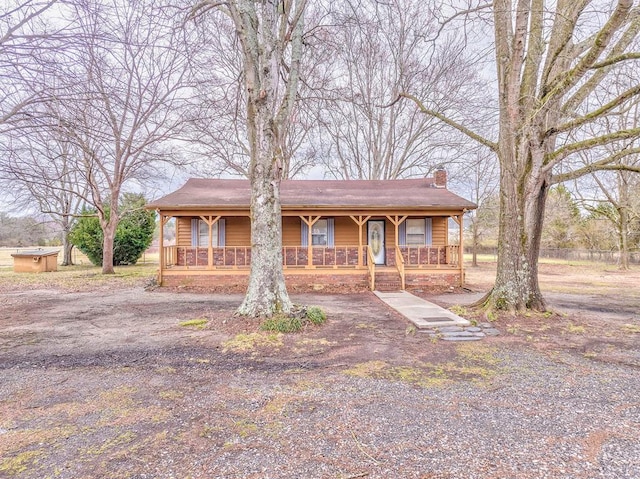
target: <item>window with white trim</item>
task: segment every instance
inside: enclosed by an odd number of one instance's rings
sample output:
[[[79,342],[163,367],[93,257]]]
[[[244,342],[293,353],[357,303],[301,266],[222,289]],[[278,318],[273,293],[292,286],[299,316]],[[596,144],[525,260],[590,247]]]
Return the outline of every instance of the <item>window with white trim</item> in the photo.
[[[424,246],[426,243],[426,237],[425,220],[421,218],[419,219],[406,219],[406,244],[412,246],[417,245]]]
[[[199,218],[198,223],[198,242],[197,246],[202,247],[208,247],[209,231],[209,226],[206,222]],[[212,242],[211,246],[216,247],[218,246],[218,221],[212,226]]]
[[[327,219],[320,219],[313,224],[312,229],[312,245],[316,246],[326,246],[328,243],[328,224]]]

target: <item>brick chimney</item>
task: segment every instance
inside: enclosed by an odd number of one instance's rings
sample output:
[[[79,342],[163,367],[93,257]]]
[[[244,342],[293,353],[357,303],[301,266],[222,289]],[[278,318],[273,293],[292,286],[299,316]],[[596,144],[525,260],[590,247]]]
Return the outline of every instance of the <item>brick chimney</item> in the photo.
[[[446,170],[441,166],[436,169],[436,170],[434,174],[434,181],[435,187],[440,188],[446,188],[447,176]]]

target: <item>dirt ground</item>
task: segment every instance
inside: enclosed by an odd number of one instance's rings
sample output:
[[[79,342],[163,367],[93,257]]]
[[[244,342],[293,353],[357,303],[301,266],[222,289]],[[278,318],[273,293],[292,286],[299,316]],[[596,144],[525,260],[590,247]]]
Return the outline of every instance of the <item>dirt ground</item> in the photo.
[[[480,297],[492,282],[492,265],[469,269],[466,289],[423,292],[419,294],[480,322],[492,320],[502,335],[466,345],[431,340],[370,294],[296,294],[295,303],[323,307],[329,318],[326,324],[289,335],[260,332],[258,322],[233,316],[242,296],[148,288],[149,278],[120,276],[98,281],[81,274],[71,282],[56,283],[52,276],[16,282],[6,273],[0,279],[0,478],[338,478],[607,477],[640,477],[640,449],[626,443],[635,440],[640,423],[640,403],[637,396],[640,361],[640,271],[619,272],[615,268],[542,264],[541,283],[553,313],[488,318],[463,306]],[[519,421],[530,427],[503,437],[504,428],[512,430]],[[180,324],[193,319],[207,320],[202,328]]]

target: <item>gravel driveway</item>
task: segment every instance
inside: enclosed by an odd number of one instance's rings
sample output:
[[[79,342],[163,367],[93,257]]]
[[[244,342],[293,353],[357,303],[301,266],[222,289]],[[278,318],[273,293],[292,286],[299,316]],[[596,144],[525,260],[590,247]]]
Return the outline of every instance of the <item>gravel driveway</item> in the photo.
[[[329,313],[328,324],[285,337],[257,332],[257,324],[231,316],[240,297],[144,291],[136,286],[94,291],[8,291],[0,296],[0,478],[305,478],[501,478],[640,478],[640,329],[636,323],[590,317],[581,329],[579,316],[507,319],[495,322],[503,334],[471,344],[454,344],[429,340],[371,295],[309,295],[293,298],[300,303],[322,305]],[[179,326],[180,321],[202,317],[210,322],[202,330]]]

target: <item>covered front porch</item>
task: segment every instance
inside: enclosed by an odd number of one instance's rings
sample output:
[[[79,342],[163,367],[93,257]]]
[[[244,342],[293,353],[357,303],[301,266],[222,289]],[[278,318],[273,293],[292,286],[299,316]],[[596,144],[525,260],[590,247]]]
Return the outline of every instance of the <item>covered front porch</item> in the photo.
[[[375,290],[381,282],[388,284],[391,275],[398,289],[405,289],[408,283],[414,285],[418,279],[430,275],[450,278],[455,275],[455,283],[462,283],[464,276],[462,258],[463,247],[462,228],[459,228],[458,244],[432,244],[434,239],[442,243],[448,242],[448,221],[450,217],[460,226],[463,214],[413,219],[415,224],[424,224],[424,232],[418,231],[420,244],[405,244],[415,239],[414,225],[406,221],[412,218],[409,214],[396,215],[364,214],[344,214],[334,211],[317,215],[291,214],[283,216],[283,232],[282,265],[287,277],[308,275],[321,283],[324,276],[329,282],[338,277],[340,282],[350,275],[364,279],[369,289]],[[239,217],[237,212],[202,213],[194,216],[184,216],[184,212],[160,212],[163,227],[173,218],[176,224],[176,244],[165,245],[162,227],[160,238],[161,249],[159,275],[160,284],[170,276],[211,276],[214,283],[217,275],[221,281],[224,277],[248,275],[251,263],[250,231],[247,217]],[[232,244],[243,240],[247,241],[244,245]],[[242,235],[237,232],[247,229]],[[189,229],[189,234],[181,230]]]

